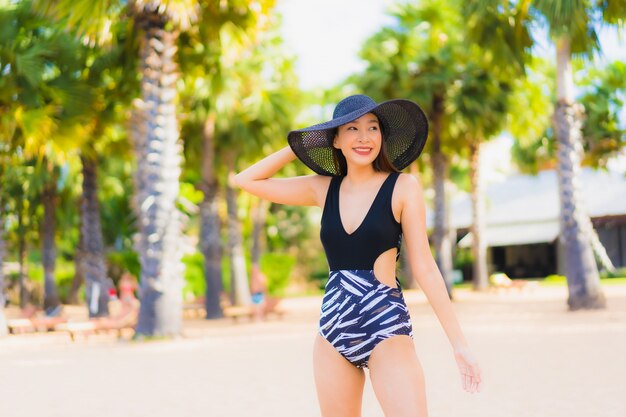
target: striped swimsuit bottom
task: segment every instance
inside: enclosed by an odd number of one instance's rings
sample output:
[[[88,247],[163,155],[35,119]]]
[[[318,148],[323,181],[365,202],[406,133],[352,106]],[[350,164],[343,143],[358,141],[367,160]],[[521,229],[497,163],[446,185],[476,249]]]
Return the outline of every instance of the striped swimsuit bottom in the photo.
[[[413,337],[409,313],[399,283],[397,288],[392,288],[380,282],[375,276],[373,270],[332,270],[330,274],[322,304],[319,332],[341,355],[358,368],[367,367],[370,356],[376,345],[384,340],[397,335],[406,335]]]

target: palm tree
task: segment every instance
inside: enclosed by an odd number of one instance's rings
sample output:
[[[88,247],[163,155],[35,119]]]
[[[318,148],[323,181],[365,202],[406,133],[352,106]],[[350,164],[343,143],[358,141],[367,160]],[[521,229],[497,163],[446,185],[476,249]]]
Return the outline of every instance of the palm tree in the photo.
[[[263,248],[263,233],[266,223],[267,213],[269,206],[267,200],[258,199],[254,199],[250,210],[252,214],[251,216],[252,224],[252,242],[250,259],[251,257],[251,265],[260,268],[260,261]]]
[[[208,24],[197,25],[185,34],[181,43],[181,66],[185,81],[185,90],[182,94],[186,108],[193,109],[188,118],[188,123],[200,127],[200,135],[187,135],[185,143],[187,151],[186,156],[189,168],[194,171],[200,166],[200,179],[199,189],[203,192],[204,198],[200,208],[201,225],[200,238],[200,248],[204,256],[204,269],[206,285],[205,301],[206,319],[221,318],[223,314],[220,304],[220,296],[222,289],[221,256],[221,224],[218,212],[218,201],[219,187],[216,156],[216,138],[217,102],[223,92],[224,84],[228,78],[228,65],[224,65],[222,57],[223,51],[229,51],[230,55],[254,41],[265,28],[259,23],[266,19],[270,9],[274,5],[274,0],[265,0],[257,3],[258,7],[250,8],[245,1],[232,1],[226,2],[201,2],[202,21]],[[192,139],[196,136],[202,138],[199,144]],[[227,43],[232,38],[239,41]],[[212,74],[207,79],[206,73]],[[197,155],[201,156],[199,161]]]
[[[221,96],[222,103],[221,112],[225,117],[218,119],[219,152],[222,156],[227,173],[233,173],[239,168],[236,164],[255,159],[269,147],[282,137],[287,130],[297,107],[297,97],[294,93],[296,83],[291,59],[287,58],[282,49],[282,42],[275,29],[269,31],[242,51],[240,57],[232,56],[234,69],[233,74],[228,78],[227,87],[229,93]],[[234,290],[234,301],[238,304],[250,304],[250,294],[240,221],[238,216],[236,191],[227,184],[226,191],[229,236],[228,244],[231,260],[232,286]]]
[[[80,235],[82,239],[80,250],[81,262],[80,268],[87,284],[86,293],[90,317],[100,317],[109,315],[108,304],[107,272],[104,260],[104,249],[99,204],[97,194],[97,160],[94,155],[83,152],[81,156],[83,178],[82,183],[82,196],[80,205],[81,221]],[[97,297],[97,301],[93,301],[92,297]]]
[[[51,51],[60,50],[62,46],[53,34],[37,32],[43,22],[29,10],[28,2],[15,5],[4,5],[0,10],[0,23],[5,29],[0,37],[0,55],[2,59],[0,70],[3,75],[3,84],[0,90],[0,111],[3,115],[4,136],[6,141],[15,149],[21,148],[26,159],[39,154],[41,142],[54,130],[56,113],[55,104],[49,92],[53,87],[43,79],[45,66],[53,63]],[[45,305],[53,306],[58,304],[54,279],[54,188],[51,180],[44,189],[42,196],[44,201],[44,220],[42,224],[44,269],[45,273]],[[26,245],[25,236],[20,235],[19,259],[23,261],[20,270],[20,304],[25,305],[28,301],[27,297],[25,269]],[[18,221],[21,231],[24,224],[22,209],[23,203],[20,197],[24,193],[20,192],[15,196],[18,200]],[[20,191],[24,191],[22,186],[15,184]]]
[[[78,280],[82,276],[87,284],[86,299],[90,317],[108,316],[108,290],[109,282],[105,257],[105,246],[101,218],[101,210],[98,198],[98,171],[104,149],[113,148],[123,157],[128,154],[128,150],[119,146],[114,147],[114,141],[108,138],[107,131],[123,122],[120,110],[129,106],[132,95],[136,93],[137,84],[133,77],[134,61],[128,57],[136,51],[124,25],[118,25],[113,28],[115,46],[108,48],[92,48],[85,51],[85,59],[79,82],[84,82],[91,94],[92,104],[82,109],[74,118],[82,120],[89,128],[78,131],[76,141],[79,148],[82,171],[82,193],[80,201],[80,224],[79,243],[76,255],[79,260],[77,271]],[[73,289],[75,295],[78,285],[74,284]],[[92,301],[92,296],[97,296],[97,301]]]
[[[513,145],[513,159],[522,172],[536,174],[540,167],[553,167],[557,165],[556,144],[549,114],[553,113],[554,96],[544,94],[546,90],[554,92],[555,75],[555,66],[535,57],[530,65],[527,77],[515,81],[515,96],[512,101],[513,108],[510,113],[509,129],[516,140]],[[619,71],[614,74],[614,65],[610,65],[604,70],[585,70],[588,74],[582,82],[580,86],[585,92],[580,99],[586,110],[583,131],[585,158],[583,164],[598,167],[603,166],[609,158],[621,149],[622,133],[617,126],[617,116],[612,109],[621,107],[619,95],[623,88],[623,81]],[[615,271],[614,267],[594,228],[590,225],[588,229],[591,233],[590,240],[598,264],[607,271]],[[605,86],[605,79],[609,84]]]
[[[166,30],[166,26],[174,17],[160,12],[157,4],[139,6],[136,2],[131,9],[135,23],[143,30],[140,53],[142,78],[141,83],[142,96],[133,118],[133,135],[137,166],[135,177],[136,194],[134,203],[139,219],[137,243],[141,266],[141,306],[136,332],[140,335],[175,335],[180,333],[182,301],[181,291],[184,268],[181,259],[181,217],[176,205],[178,194],[182,147],[179,141],[179,131],[176,113],[176,82],[178,78],[177,64],[175,60],[177,32]]]
[[[290,116],[285,116],[286,108],[293,112],[295,101],[287,105],[292,99],[294,86],[293,69],[280,50],[280,41],[274,28],[275,22],[269,12],[273,1],[268,1],[259,9],[239,16],[228,9],[223,10],[230,16],[217,35],[212,27],[205,36],[200,37],[202,47],[190,45],[190,51],[202,51],[202,56],[195,56],[184,48],[182,56],[186,74],[192,74],[187,83],[193,88],[184,95],[189,101],[188,107],[197,110],[191,114],[194,135],[202,139],[202,145],[192,142],[188,134],[186,143],[189,166],[201,165],[201,186],[205,199],[201,207],[202,227],[200,243],[205,259],[207,319],[221,316],[218,293],[222,291],[221,277],[221,252],[219,230],[220,221],[217,215],[218,193],[221,182],[225,190],[227,204],[228,250],[230,257],[234,297],[238,304],[250,302],[242,232],[237,207],[238,203],[237,192],[229,186],[226,180],[219,181],[219,177],[225,178],[243,159],[257,159],[263,144],[269,145],[284,136]],[[197,68],[198,62],[214,76],[207,80]],[[198,148],[202,149],[201,161],[194,159]],[[265,21],[262,26],[253,23]],[[201,74],[200,80],[195,74]]]
[[[4,5],[0,10],[0,24],[4,29],[0,38],[0,54],[2,58],[3,88],[0,97],[0,108],[3,114],[3,125],[6,129],[5,136],[15,149],[27,160],[32,159],[37,161],[34,171],[40,174],[31,179],[32,191],[38,189],[44,208],[44,216],[41,226],[41,236],[44,271],[44,308],[49,309],[59,305],[54,275],[56,252],[55,245],[56,187],[55,164],[62,159],[67,148],[51,140],[57,132],[62,108],[70,109],[76,102],[74,93],[81,86],[73,86],[74,90],[66,88],[67,77],[77,71],[74,46],[69,37],[57,28],[40,29],[51,25],[47,20],[32,12],[30,1]],[[20,236],[20,260],[25,259],[26,251],[25,236]],[[23,201],[17,204],[20,229],[25,224],[22,211]],[[21,304],[27,303],[26,292],[22,286]],[[20,275],[24,278],[19,282],[24,283],[25,270],[21,269]]]
[[[29,243],[36,239],[33,235],[34,224],[39,220],[33,202],[37,197],[33,191],[34,163],[30,161],[25,161],[22,157],[18,157],[14,154],[4,160],[2,180],[2,186],[4,210],[6,216],[11,216],[5,224],[13,224],[13,228],[6,230],[8,241],[12,243],[9,247],[16,248],[18,264],[19,306],[23,308],[30,303],[32,284],[28,276],[28,265],[27,256]]]
[[[239,219],[237,198],[239,193],[237,188],[226,182],[226,194],[228,225],[228,230],[227,249],[230,261],[231,283],[231,296],[233,304],[238,305],[247,305],[251,304],[251,296],[245,257],[241,222]],[[236,173],[235,150],[224,154],[229,177]]]
[[[55,266],[56,262],[56,245],[55,241],[56,223],[57,189],[57,178],[54,165],[48,158],[44,158],[43,163],[45,170],[43,171],[49,175],[49,179],[45,183],[41,195],[44,211],[41,228],[42,244],[42,260],[44,271],[44,300],[43,307],[47,311],[57,308],[60,304],[60,300],[58,294],[54,277]]]
[[[136,100],[132,121],[132,133],[136,161],[134,205],[138,219],[137,249],[140,255],[141,273],[141,305],[136,331],[137,336],[172,336],[180,333],[181,326],[183,265],[181,261],[181,217],[176,205],[178,194],[182,147],[179,141],[179,129],[176,114],[177,81],[179,77],[176,59],[178,30],[188,30],[197,16],[199,2],[182,0],[140,1],[121,2],[83,0],[79,1],[59,0],[49,2],[37,1],[39,9],[74,28],[84,40],[94,43],[106,43],[110,23],[128,16],[139,38],[140,48],[139,54],[141,79],[140,83],[141,97]]]
[[[497,0],[473,2],[468,14],[469,25],[474,29],[475,38],[483,41],[487,49],[498,41],[496,37],[486,38],[487,24],[499,21],[498,29],[513,35],[499,47],[523,67],[529,44],[528,37],[519,36],[520,33],[527,33],[529,25],[538,20],[546,23],[556,47],[556,78],[557,92],[554,122],[558,148],[557,152],[560,205],[560,240],[565,260],[565,274],[567,278],[569,294],[567,303],[571,310],[586,308],[604,308],[606,304],[605,298],[600,286],[598,270],[589,238],[591,232],[589,219],[582,206],[578,179],[582,155],[581,130],[582,107],[576,103],[574,97],[571,58],[574,53],[588,56],[599,47],[594,24],[598,22],[609,25],[622,25],[626,16],[626,9],[615,2],[572,2],[561,0],[527,0],[515,3]]]
[[[484,188],[480,172],[480,151],[482,143],[488,140],[501,131],[506,120],[509,98],[511,87],[488,61],[482,61],[477,58],[482,55],[482,51],[470,48],[468,52],[475,52],[467,58],[471,63],[467,65],[458,85],[458,90],[452,93],[452,111],[455,127],[461,137],[466,137],[465,142],[469,144],[469,166],[472,209],[472,227],[473,283],[475,289],[482,290],[488,288],[487,269],[487,245],[484,238],[485,220]]]
[[[6,336],[7,332],[7,324],[4,309],[6,303],[4,269],[5,250],[4,227],[4,214],[2,196],[2,190],[0,190],[0,337]],[[0,180],[3,178],[3,167],[0,163]],[[0,153],[4,153],[4,149],[0,149]],[[3,154],[0,158],[4,159]],[[4,183],[0,181],[0,184]]]

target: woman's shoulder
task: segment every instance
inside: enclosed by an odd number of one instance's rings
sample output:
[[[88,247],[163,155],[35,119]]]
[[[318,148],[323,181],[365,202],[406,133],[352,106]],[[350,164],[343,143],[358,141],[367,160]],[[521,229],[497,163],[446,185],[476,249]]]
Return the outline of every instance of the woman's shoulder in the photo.
[[[422,189],[420,180],[417,175],[406,173],[400,173],[397,180],[396,184],[396,188],[398,193],[402,200],[409,198],[414,198],[422,195]]]
[[[420,182],[417,176],[413,174],[406,173],[400,172],[398,176],[397,182],[397,186],[407,189],[419,187],[420,186]]]

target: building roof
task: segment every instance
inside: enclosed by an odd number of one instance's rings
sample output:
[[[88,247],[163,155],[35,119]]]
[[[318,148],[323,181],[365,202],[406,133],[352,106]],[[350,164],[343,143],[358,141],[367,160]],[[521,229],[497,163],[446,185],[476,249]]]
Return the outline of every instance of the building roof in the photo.
[[[559,222],[555,220],[553,221],[528,223],[506,224],[486,227],[484,238],[488,247],[509,246],[550,242],[554,242],[558,236],[559,232]],[[458,243],[458,247],[470,247],[472,243],[472,232],[465,235]]]
[[[559,208],[559,195],[556,171],[543,171],[536,175],[513,175],[501,182],[492,184],[486,187],[485,210],[486,240],[488,246],[499,246],[546,242],[553,241],[558,234]],[[583,168],[580,177],[584,208],[591,218],[620,215],[626,215],[626,177],[619,173]],[[472,222],[471,218],[472,214],[470,195],[464,192],[451,201],[450,226],[456,229],[469,228]],[[459,243],[463,246],[470,246],[472,236],[466,236]],[[428,228],[433,226],[433,211],[428,211],[427,216]]]
[[[486,213],[486,225],[493,225],[538,222],[542,222],[559,219],[559,196],[556,171],[543,171],[536,175],[516,175],[508,177],[504,181],[487,186],[485,203]],[[626,215],[626,177],[619,173],[583,168],[580,176],[584,207],[591,218],[618,215]],[[469,193],[462,193],[451,202],[450,225],[455,228],[467,228],[471,225],[472,207]],[[428,227],[432,226],[432,212],[430,209],[427,216]]]

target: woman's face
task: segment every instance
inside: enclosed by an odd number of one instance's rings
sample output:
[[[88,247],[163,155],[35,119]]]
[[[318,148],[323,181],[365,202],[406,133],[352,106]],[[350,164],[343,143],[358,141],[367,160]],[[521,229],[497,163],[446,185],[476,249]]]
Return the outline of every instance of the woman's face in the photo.
[[[353,121],[339,127],[333,143],[334,147],[341,150],[348,164],[365,165],[372,164],[378,155],[380,151],[382,140],[382,136],[378,118],[372,113],[368,113]]]

